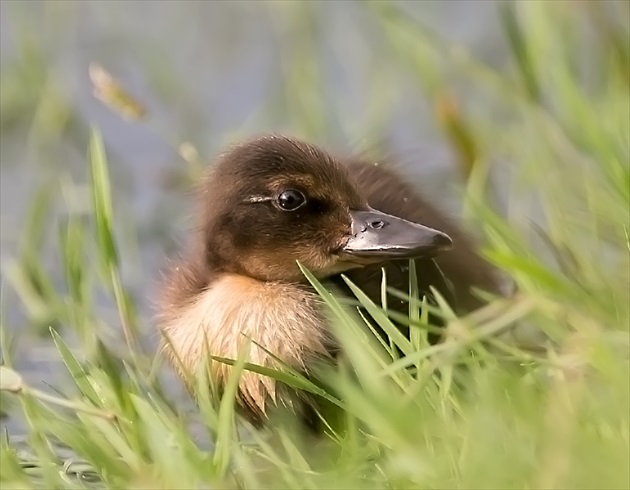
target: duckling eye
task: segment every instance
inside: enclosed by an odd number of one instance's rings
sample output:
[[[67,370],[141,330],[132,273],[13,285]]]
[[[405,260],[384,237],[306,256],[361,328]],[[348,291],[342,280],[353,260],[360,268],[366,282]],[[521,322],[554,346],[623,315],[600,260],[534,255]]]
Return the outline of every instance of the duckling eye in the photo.
[[[284,191],[279,195],[277,200],[280,208],[286,211],[295,211],[306,203],[306,199],[303,193],[299,191],[290,189]]]

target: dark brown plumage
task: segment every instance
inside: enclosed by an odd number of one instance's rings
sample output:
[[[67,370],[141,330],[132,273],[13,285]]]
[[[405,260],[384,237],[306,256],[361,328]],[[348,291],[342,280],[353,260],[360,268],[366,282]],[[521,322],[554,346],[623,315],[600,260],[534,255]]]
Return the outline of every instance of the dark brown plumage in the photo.
[[[434,284],[462,313],[481,305],[469,289],[475,287],[498,294],[500,286],[492,268],[476,253],[472,239],[421,197],[387,166],[370,164],[354,158],[338,158],[307,142],[280,136],[263,136],[236,145],[218,158],[199,188],[198,225],[193,233],[189,249],[167,271],[159,304],[158,323],[170,341],[162,347],[179,372],[199,370],[207,354],[234,359],[247,335],[293,367],[307,373],[315,361],[334,362],[336,348],[334,339],[328,331],[320,299],[309,287],[296,262],[300,262],[320,278],[345,287],[338,274],[344,273],[376,302],[380,303],[381,266],[385,265],[389,282],[395,289],[408,290],[408,257],[417,257],[419,283],[424,291]],[[307,408],[312,399],[248,371],[240,380],[238,401],[244,415],[253,423],[263,423],[270,405],[285,405],[300,413]],[[250,362],[275,367],[273,358],[253,345],[249,354]],[[217,362],[211,364],[212,380],[222,387],[230,368]],[[407,304],[390,297],[389,306],[405,314]],[[433,257],[453,287],[452,292],[446,285],[433,261]]]

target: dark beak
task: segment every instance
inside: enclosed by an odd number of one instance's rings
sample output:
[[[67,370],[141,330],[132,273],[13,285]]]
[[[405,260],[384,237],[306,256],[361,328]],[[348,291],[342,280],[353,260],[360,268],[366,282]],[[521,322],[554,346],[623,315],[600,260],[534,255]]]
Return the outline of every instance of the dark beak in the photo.
[[[371,209],[367,211],[351,211],[352,229],[352,236],[342,249],[345,254],[357,259],[362,262],[377,262],[381,260],[412,258],[429,258],[452,248],[452,239],[444,233],[434,229]]]

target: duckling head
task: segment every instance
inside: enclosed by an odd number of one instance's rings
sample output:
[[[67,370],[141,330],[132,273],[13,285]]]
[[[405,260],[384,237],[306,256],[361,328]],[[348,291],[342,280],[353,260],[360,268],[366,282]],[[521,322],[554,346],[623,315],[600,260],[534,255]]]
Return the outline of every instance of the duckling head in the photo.
[[[201,187],[202,202],[199,244],[205,265],[216,272],[235,273],[266,281],[298,282],[304,280],[298,261],[320,279],[358,267],[396,259],[431,257],[452,247],[451,239],[440,231],[387,214],[371,208],[341,161],[318,147],[299,140],[281,136],[263,136],[240,143],[221,155],[211,168]]]

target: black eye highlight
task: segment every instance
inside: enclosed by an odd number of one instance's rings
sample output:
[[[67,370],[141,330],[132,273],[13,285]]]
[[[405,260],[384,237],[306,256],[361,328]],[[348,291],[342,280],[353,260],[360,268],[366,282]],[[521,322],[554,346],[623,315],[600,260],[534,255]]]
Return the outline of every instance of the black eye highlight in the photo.
[[[277,199],[278,206],[285,211],[294,211],[306,204],[306,198],[303,193],[297,190],[293,189],[287,189],[280,194]]]

